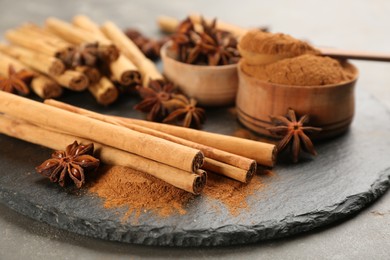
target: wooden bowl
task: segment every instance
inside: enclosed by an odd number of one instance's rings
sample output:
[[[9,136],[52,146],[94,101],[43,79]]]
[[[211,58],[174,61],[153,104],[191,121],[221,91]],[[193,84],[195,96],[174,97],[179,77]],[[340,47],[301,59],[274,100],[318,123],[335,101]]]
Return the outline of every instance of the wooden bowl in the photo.
[[[315,139],[321,139],[336,136],[346,131],[351,123],[354,115],[354,88],[358,75],[358,71],[356,67],[348,63],[346,68],[355,74],[352,80],[333,85],[313,86],[299,86],[275,84],[257,79],[249,75],[242,71],[240,62],[238,66],[239,86],[236,102],[237,113],[239,121],[244,125],[255,132],[269,137],[273,137],[266,128],[272,126],[269,116],[286,115],[288,108],[294,109],[299,117],[305,114],[310,114],[310,120],[309,125],[323,128],[322,131],[312,137]]]
[[[167,42],[161,49],[161,55],[164,73],[167,78],[175,84],[187,95],[196,99],[200,105],[209,106],[221,106],[234,104],[236,97],[238,86],[237,64],[218,66],[207,66],[187,64],[176,60],[174,54],[169,49],[171,45],[171,42]]]

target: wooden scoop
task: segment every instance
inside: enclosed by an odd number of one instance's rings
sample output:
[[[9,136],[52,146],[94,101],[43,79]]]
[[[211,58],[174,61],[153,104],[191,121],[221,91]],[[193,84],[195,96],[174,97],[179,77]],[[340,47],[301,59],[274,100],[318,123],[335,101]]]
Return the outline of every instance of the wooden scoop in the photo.
[[[361,51],[356,51],[346,50],[331,48],[318,48],[324,57],[325,56],[329,56],[334,58],[355,59],[360,60],[381,61],[390,61],[390,53],[373,52]]]

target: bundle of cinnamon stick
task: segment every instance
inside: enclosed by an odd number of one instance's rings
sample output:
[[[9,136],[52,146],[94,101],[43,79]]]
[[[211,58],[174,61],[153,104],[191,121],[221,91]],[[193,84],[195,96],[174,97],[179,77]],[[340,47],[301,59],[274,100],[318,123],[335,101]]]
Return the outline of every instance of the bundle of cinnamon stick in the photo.
[[[99,103],[105,105],[113,103],[118,97],[117,85],[128,87],[144,83],[146,85],[150,79],[163,79],[153,62],[147,58],[129,38],[112,22],[106,22],[101,27],[86,16],[78,15],[73,18],[72,24],[55,18],[47,18],[44,26],[40,27],[34,24],[24,24],[16,28],[8,30],[4,35],[10,44],[0,43],[0,55],[5,58],[0,59],[0,74],[6,74],[10,65],[33,71],[39,80],[34,80],[31,87],[36,94],[44,99],[58,97],[62,92],[61,86],[74,91],[82,91],[88,89]]]
[[[206,172],[208,171],[223,175],[244,183],[248,183],[256,172],[257,163],[270,167],[274,165],[276,152],[274,145],[265,143],[178,127],[138,120],[104,115],[72,106],[53,100],[47,100],[42,103],[4,92],[0,92],[0,133],[58,150],[75,141],[82,142],[94,142],[101,160],[107,164],[127,166],[152,175],[165,181],[179,188],[198,195],[206,184]]]

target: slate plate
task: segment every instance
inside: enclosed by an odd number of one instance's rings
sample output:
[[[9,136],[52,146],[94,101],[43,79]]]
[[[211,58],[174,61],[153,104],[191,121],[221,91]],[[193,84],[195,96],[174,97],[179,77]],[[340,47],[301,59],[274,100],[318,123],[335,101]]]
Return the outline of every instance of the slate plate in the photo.
[[[103,209],[101,200],[83,191],[77,193],[70,191],[66,192],[35,173],[33,168],[50,155],[50,150],[0,135],[0,198],[2,202],[20,213],[51,225],[84,235],[106,239],[139,244],[180,246],[223,245],[250,243],[267,239],[283,237],[307,231],[328,224],[357,212],[383,194],[389,185],[390,169],[390,114],[380,103],[365,92],[359,91],[357,99],[357,114],[350,131],[346,134],[330,141],[317,145],[319,156],[313,160],[308,160],[296,165],[280,164],[274,170],[277,176],[263,180],[267,185],[247,199],[250,208],[234,218],[220,202],[199,197],[189,205],[187,214],[161,218],[151,213],[142,214],[136,221],[131,217],[124,223],[114,210]],[[130,109],[136,101],[123,100],[113,107],[102,109],[97,106],[88,94],[72,95],[68,93],[64,101],[107,113],[138,117],[142,116]],[[230,134],[240,127],[226,107],[208,112],[208,120],[205,130]]]

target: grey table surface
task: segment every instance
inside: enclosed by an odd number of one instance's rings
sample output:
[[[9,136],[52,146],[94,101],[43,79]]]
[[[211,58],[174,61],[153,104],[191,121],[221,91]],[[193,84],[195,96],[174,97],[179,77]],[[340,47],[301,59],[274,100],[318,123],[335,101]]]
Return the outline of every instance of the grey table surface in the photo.
[[[163,14],[184,18],[187,13],[199,12],[209,17],[217,17],[222,20],[244,26],[254,26],[269,25],[274,32],[284,32],[309,41],[316,45],[361,50],[390,52],[390,2],[385,0],[365,1],[306,1],[302,0],[296,1],[184,1],[177,0],[165,1],[142,0],[136,1],[104,1],[100,0],[68,1],[49,0],[41,1],[20,1],[0,0],[1,15],[0,32],[28,21],[42,23],[47,16],[54,16],[68,20],[74,15],[80,13],[87,14],[97,21],[102,22],[108,19],[112,20],[122,27],[135,26],[150,35],[155,35],[159,32],[154,20],[158,15]],[[211,248],[168,248],[139,246],[105,241],[81,236],[57,229],[23,216],[0,204],[0,259],[101,259],[178,258],[277,259],[390,259],[390,191],[383,196],[363,211],[347,220],[327,227],[294,237],[243,246]],[[355,61],[361,73],[357,87],[366,89],[390,109],[390,63]],[[366,158],[374,163],[376,158]]]

